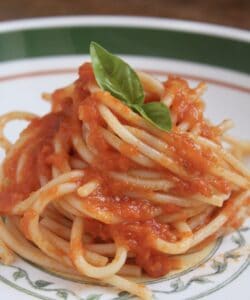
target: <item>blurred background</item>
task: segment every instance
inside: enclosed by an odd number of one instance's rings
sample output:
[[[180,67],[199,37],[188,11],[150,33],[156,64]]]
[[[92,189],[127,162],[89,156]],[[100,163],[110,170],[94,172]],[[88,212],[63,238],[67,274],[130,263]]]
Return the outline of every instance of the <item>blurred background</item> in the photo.
[[[197,21],[232,26],[244,29],[250,29],[250,0],[163,0],[0,0],[0,21],[7,20],[25,18],[51,16],[74,15],[105,14],[103,15],[135,15],[148,16],[163,17]]]

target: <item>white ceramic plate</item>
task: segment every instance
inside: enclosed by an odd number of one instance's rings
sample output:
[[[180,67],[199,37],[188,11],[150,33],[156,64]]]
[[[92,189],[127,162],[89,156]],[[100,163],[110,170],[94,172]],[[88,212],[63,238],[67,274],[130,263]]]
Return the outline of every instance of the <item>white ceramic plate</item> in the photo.
[[[232,118],[237,126],[231,132],[236,136],[250,139],[250,76],[250,33],[238,30],[196,23],[158,19],[119,17],[93,17],[78,17],[42,19],[0,23],[0,114],[13,110],[27,110],[41,115],[49,110],[48,104],[42,101],[40,96],[43,91],[52,91],[75,80],[77,67],[89,58],[87,54],[90,40],[95,40],[110,50],[121,55],[132,65],[137,68],[147,70],[163,78],[167,73],[178,74],[188,79],[192,86],[201,81],[207,81],[208,89],[204,97],[207,104],[206,115],[216,123],[226,118]],[[237,299],[246,300],[250,299],[250,290],[249,283],[250,269],[247,269],[250,261],[250,257],[245,247],[250,240],[250,229],[247,223],[241,229],[231,235],[219,240],[209,248],[190,266],[185,270],[161,279],[148,281],[148,286],[153,290],[155,299],[186,300],[205,298],[210,300],[223,299]],[[98,300],[124,300],[132,298],[126,293],[104,287],[67,280],[43,270],[18,257],[13,266],[0,265],[0,300],[11,298],[17,300],[31,299]],[[25,124],[21,122],[14,122],[6,129],[14,141]],[[246,250],[234,251],[242,248]]]

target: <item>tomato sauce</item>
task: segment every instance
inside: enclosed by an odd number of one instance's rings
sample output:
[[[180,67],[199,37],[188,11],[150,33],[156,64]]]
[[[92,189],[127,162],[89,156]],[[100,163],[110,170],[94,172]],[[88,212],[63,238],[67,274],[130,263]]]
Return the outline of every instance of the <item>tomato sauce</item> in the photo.
[[[23,132],[20,137],[20,142],[27,138],[19,148],[15,149],[11,156],[7,156],[3,164],[4,180],[1,184],[0,201],[0,212],[9,213],[11,209],[14,205],[28,197],[30,193],[36,190],[40,187],[40,176],[45,176],[49,181],[51,178],[51,165],[49,161],[49,158],[53,151],[53,138],[58,131],[63,118],[63,113],[51,113],[42,118],[33,120],[27,128]],[[24,163],[19,181],[16,178],[19,160],[21,159],[23,153],[25,153]]]
[[[159,277],[165,275],[171,270],[176,269],[180,267],[180,261],[177,259],[171,258],[167,255],[158,252],[153,249],[154,241],[158,237],[171,242],[175,242],[176,238],[171,227],[166,224],[160,224],[153,219],[145,221],[123,222],[119,224],[111,225],[106,225],[92,219],[87,219],[85,223],[85,228],[86,232],[95,238],[97,242],[109,242],[114,240],[122,245],[128,246],[126,247],[135,254],[135,258],[136,264],[143,268],[143,269],[150,277]]]
[[[84,200],[84,207],[91,211],[106,211],[110,212],[124,220],[132,221],[141,220],[146,220],[152,218],[157,212],[157,208],[150,203],[149,201],[140,199],[135,199],[124,196],[109,197],[107,196],[103,197],[103,194],[101,197],[97,197],[91,196]]]
[[[204,119],[204,112],[205,106],[203,102],[197,96],[195,89],[191,89],[188,85],[187,81],[177,77],[173,76],[169,76],[168,80],[164,84],[166,91],[172,95],[175,95],[171,107],[171,112],[176,116],[177,120],[177,125],[183,122],[187,122],[190,126],[192,128],[198,125],[200,127],[201,133],[200,131],[201,136],[217,141],[220,131],[216,126],[209,125]]]
[[[29,224],[30,220],[36,217],[37,216],[36,212],[32,210],[28,210],[24,215],[24,216],[20,221],[20,228],[24,234],[27,239],[30,240],[31,240],[31,238],[29,230]]]
[[[206,173],[211,163],[214,158],[212,153],[209,149],[205,149],[201,148],[195,144],[194,140],[189,137],[184,133],[180,134],[172,132],[165,135],[164,140],[169,144],[169,148],[177,161],[188,171],[193,173],[198,172],[202,174]]]
[[[84,169],[85,175],[81,185],[95,179],[98,183],[98,187],[91,195],[82,199],[82,203],[87,210],[94,214],[103,213],[109,213],[118,218],[121,222],[108,225],[87,217],[85,221],[85,231],[92,236],[95,242],[110,242],[114,240],[125,246],[135,254],[135,262],[144,269],[146,273],[153,277],[158,277],[164,275],[171,270],[180,266],[178,261],[153,249],[157,237],[170,242],[175,242],[183,237],[170,225],[161,223],[156,219],[159,214],[167,214],[180,213],[182,208],[173,204],[157,205],[147,200],[152,192],[147,186],[142,187],[110,177],[109,172],[113,171],[127,174],[130,170],[138,169],[138,165],[129,158],[139,154],[138,148],[121,141],[117,151],[107,142],[102,131],[108,129],[98,110],[99,100],[95,94],[91,95],[88,89],[88,84],[96,84],[91,64],[85,64],[79,68],[79,78],[69,90],[59,89],[52,94],[52,112],[44,117],[35,119],[21,135],[20,142],[27,138],[5,161],[3,167],[5,178],[1,184],[0,199],[0,213],[5,214],[11,213],[11,208],[24,199],[40,187],[40,177],[44,176],[49,181],[52,177],[51,170],[53,165],[63,172],[65,163],[77,155],[72,143],[72,135],[77,134],[83,136],[86,143],[93,155],[93,160],[89,166]],[[214,176],[206,176],[211,165],[218,162],[216,157],[208,148],[198,146],[186,133],[181,133],[174,127],[171,132],[162,134],[163,139],[169,145],[168,150],[173,158],[191,176],[185,180],[179,178],[161,167],[154,168],[165,178],[174,183],[174,187],[169,190],[169,194],[186,197],[199,193],[207,196],[211,196],[215,188],[222,193],[228,193],[232,188],[224,179]],[[171,109],[177,118],[177,125],[183,122],[188,122],[191,126],[200,125],[202,136],[215,139],[219,133],[216,128],[209,125],[203,119],[204,105],[196,97],[195,91],[189,88],[186,81],[171,76],[165,84],[165,89],[175,95]],[[27,153],[21,178],[18,182],[16,175],[22,153]],[[20,225],[28,238],[27,224],[28,218],[33,216],[27,214]],[[56,139],[60,141],[61,150],[56,152],[54,145]],[[137,198],[128,196],[136,191],[139,196]],[[156,100],[152,95],[147,100],[148,102]],[[124,106],[124,114],[128,113],[128,108]]]
[[[177,237],[173,234],[173,230],[169,225],[165,224],[161,224],[157,222],[153,219],[147,221],[131,222],[126,222],[112,226],[111,231],[116,241],[117,241],[128,246],[131,251],[136,254],[136,263],[143,268],[145,272],[149,275],[153,277],[157,277],[162,276],[169,272],[173,267],[171,259],[166,255],[154,250],[153,247],[156,238],[161,238],[170,242],[175,242]]]
[[[102,127],[105,127],[105,124],[99,113],[97,106],[99,101],[93,96],[89,96],[79,106],[79,119],[83,121],[85,125],[87,133],[87,141],[88,145],[94,149],[97,153],[95,156],[93,164],[97,168],[101,168],[105,170],[122,171],[126,172],[135,165],[130,159],[123,155],[118,152],[109,145],[104,138],[102,131]],[[122,152],[129,150],[132,155],[139,152],[135,148],[124,143],[122,143]]]

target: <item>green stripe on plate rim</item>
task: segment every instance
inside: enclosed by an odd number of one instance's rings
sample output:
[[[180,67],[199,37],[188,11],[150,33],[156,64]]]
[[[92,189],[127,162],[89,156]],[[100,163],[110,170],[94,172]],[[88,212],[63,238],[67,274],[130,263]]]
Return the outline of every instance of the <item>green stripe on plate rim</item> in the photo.
[[[226,37],[215,36],[202,33],[183,31],[177,31],[173,29],[166,29],[108,25],[98,25],[94,26],[81,25],[75,26],[37,28],[23,29],[14,31],[0,32],[0,61],[9,61],[18,59],[60,55],[85,54],[89,54],[89,43],[93,40],[101,44],[112,52],[130,55],[136,55],[160,57],[194,62],[221,67],[250,74],[250,43],[246,41],[236,40]]]

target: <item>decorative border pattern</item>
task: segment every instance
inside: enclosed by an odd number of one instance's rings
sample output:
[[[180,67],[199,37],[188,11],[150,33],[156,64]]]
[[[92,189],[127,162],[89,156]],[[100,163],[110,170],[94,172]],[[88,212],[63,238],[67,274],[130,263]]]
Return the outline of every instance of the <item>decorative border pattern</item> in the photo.
[[[218,260],[218,258],[214,258],[210,260],[208,266],[213,270],[202,275],[194,276],[185,282],[181,276],[175,280],[171,281],[169,285],[170,289],[168,290],[153,290],[154,293],[159,294],[170,294],[187,290],[192,284],[204,284],[213,283],[212,279],[217,275],[227,272],[230,260],[236,261],[244,255],[236,252],[246,245],[246,240],[243,234],[244,233],[250,230],[250,227],[244,227],[234,232],[236,233],[232,235],[231,240],[234,247],[230,250],[226,251],[223,255],[222,260]],[[229,278],[222,283],[205,292],[193,297],[187,298],[189,300],[199,299],[200,298],[208,295],[215,291],[219,290],[227,284],[231,282],[235,279],[249,266],[250,262],[250,253],[244,262],[237,272],[236,272]]]
[[[211,256],[206,257],[206,272],[201,275],[193,275],[188,280],[184,278],[187,273],[192,273],[200,268],[194,267],[191,271],[178,274],[174,277],[167,278],[163,281],[168,283],[164,285],[164,289],[160,288],[161,289],[154,288],[152,289],[155,299],[165,299],[160,296],[184,292],[190,288],[193,284],[204,285],[210,285],[214,283],[213,279],[216,279],[218,275],[224,274],[228,271],[230,260],[236,262],[245,255],[238,252],[242,247],[246,246],[246,241],[245,234],[250,231],[250,227],[244,227],[234,233],[231,237],[232,248],[224,253],[222,259],[219,259],[215,256],[223,242],[213,251],[213,259],[208,260]],[[0,280],[12,287],[26,294],[31,295],[43,300],[53,300],[57,299],[66,300],[100,300],[105,295],[101,294],[92,293],[83,298],[73,291],[65,288],[57,288],[54,282],[42,279],[36,280],[32,280],[28,271],[23,268],[16,266],[5,266],[1,265],[1,267],[13,270],[12,275],[12,281],[7,279],[0,275]],[[250,264],[250,254],[249,254],[235,273],[218,284],[197,295],[184,299],[189,300],[193,300],[202,298],[220,289],[228,284],[238,277]],[[127,292],[120,292],[114,297],[109,298],[106,300],[126,300],[132,298]],[[25,284],[31,288],[29,289],[25,288],[15,283],[21,280],[25,280]],[[55,298],[48,297],[38,293],[38,291],[43,292],[51,292]],[[149,287],[158,283],[158,281],[148,282]]]

